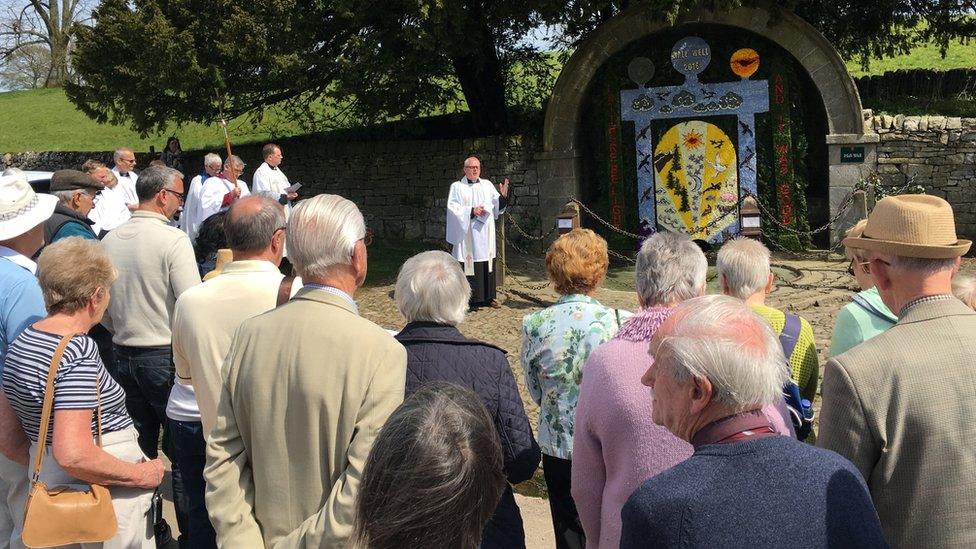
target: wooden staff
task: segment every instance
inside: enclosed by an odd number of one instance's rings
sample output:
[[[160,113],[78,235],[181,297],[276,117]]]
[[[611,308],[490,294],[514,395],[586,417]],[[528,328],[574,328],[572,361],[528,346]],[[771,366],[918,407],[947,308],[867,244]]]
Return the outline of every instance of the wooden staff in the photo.
[[[227,157],[225,158],[229,159],[232,155],[231,142],[229,138],[229,134],[227,128],[227,124],[225,119],[221,119],[220,122],[221,127],[222,127],[225,139],[225,145]],[[235,188],[239,190],[239,186],[236,177],[234,182]]]

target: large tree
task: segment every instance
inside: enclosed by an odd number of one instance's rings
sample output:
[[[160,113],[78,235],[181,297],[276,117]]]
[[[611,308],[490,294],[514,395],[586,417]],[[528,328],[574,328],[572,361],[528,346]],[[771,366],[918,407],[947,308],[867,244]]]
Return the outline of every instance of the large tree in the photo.
[[[4,15],[0,16],[0,61],[8,72],[26,65],[30,72],[36,68],[36,61],[43,57],[47,58],[46,74],[41,85],[46,87],[61,86],[69,77],[69,50],[81,19],[85,17],[89,7],[86,0],[8,0],[0,5],[4,6]],[[47,49],[47,56],[42,56],[39,48]],[[30,79],[30,74],[25,72],[24,77]]]
[[[639,2],[649,3],[662,18],[672,19],[683,11],[703,6],[718,9],[769,2],[727,0],[426,0],[137,0],[132,8],[127,0],[103,0],[94,13],[95,26],[80,30],[74,62],[80,81],[66,86],[70,100],[98,121],[128,122],[141,132],[162,129],[168,122],[211,121],[219,117],[261,113],[268,105],[283,105],[295,116],[307,117],[318,128],[346,115],[356,122],[427,115],[468,106],[476,129],[486,133],[506,130],[509,106],[519,102],[536,102],[551,86],[552,57],[526,38],[542,25],[559,30],[562,43],[569,49],[622,9]],[[965,16],[975,1],[923,0],[779,0],[821,29],[846,55],[868,58],[905,50],[919,40],[933,38],[945,44],[955,36],[973,36],[972,20]]]

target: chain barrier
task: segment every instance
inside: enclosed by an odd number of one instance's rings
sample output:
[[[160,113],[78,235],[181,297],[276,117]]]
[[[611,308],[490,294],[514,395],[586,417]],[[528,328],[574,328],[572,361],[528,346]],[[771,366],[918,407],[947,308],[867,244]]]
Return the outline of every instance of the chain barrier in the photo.
[[[549,237],[556,229],[555,223],[550,230],[541,236],[535,236],[530,234],[524,229],[518,223],[511,214],[504,216],[520,234],[526,239],[534,241],[542,241]]]
[[[640,235],[626,231],[616,227],[599,216],[583,203],[574,197],[570,197],[569,202],[575,203],[577,205],[585,212],[611,230],[628,237],[639,240],[643,238]]]
[[[636,264],[635,260],[629,257],[619,253],[611,249],[608,249],[608,254],[613,257],[626,261],[632,264]]]

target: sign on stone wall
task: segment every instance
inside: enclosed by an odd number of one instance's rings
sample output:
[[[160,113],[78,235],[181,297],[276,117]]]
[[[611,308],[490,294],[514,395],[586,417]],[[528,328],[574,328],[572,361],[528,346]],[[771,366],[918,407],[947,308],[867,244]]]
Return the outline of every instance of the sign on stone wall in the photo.
[[[640,234],[645,237],[661,228],[691,235],[695,239],[718,242],[739,232],[738,203],[742,192],[756,193],[757,168],[755,126],[755,114],[769,111],[768,82],[748,80],[759,66],[759,55],[753,49],[741,48],[730,57],[730,68],[741,80],[721,83],[702,83],[697,78],[711,62],[711,48],[702,38],[691,36],[679,40],[673,47],[670,58],[673,68],[685,77],[682,85],[645,88],[655,73],[654,63],[640,56],[628,65],[628,75],[639,88],[620,92],[621,119],[635,123],[639,226]],[[675,120],[655,144],[652,123],[663,120]],[[719,117],[735,117],[735,141],[721,128]]]

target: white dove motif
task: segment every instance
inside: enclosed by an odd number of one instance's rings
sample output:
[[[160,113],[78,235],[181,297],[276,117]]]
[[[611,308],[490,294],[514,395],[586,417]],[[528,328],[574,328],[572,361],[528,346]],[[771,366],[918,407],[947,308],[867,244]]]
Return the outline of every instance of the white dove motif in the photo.
[[[720,160],[720,155],[716,154],[714,163],[705,161],[715,170],[716,174],[721,174],[729,168],[727,166],[722,164]]]

